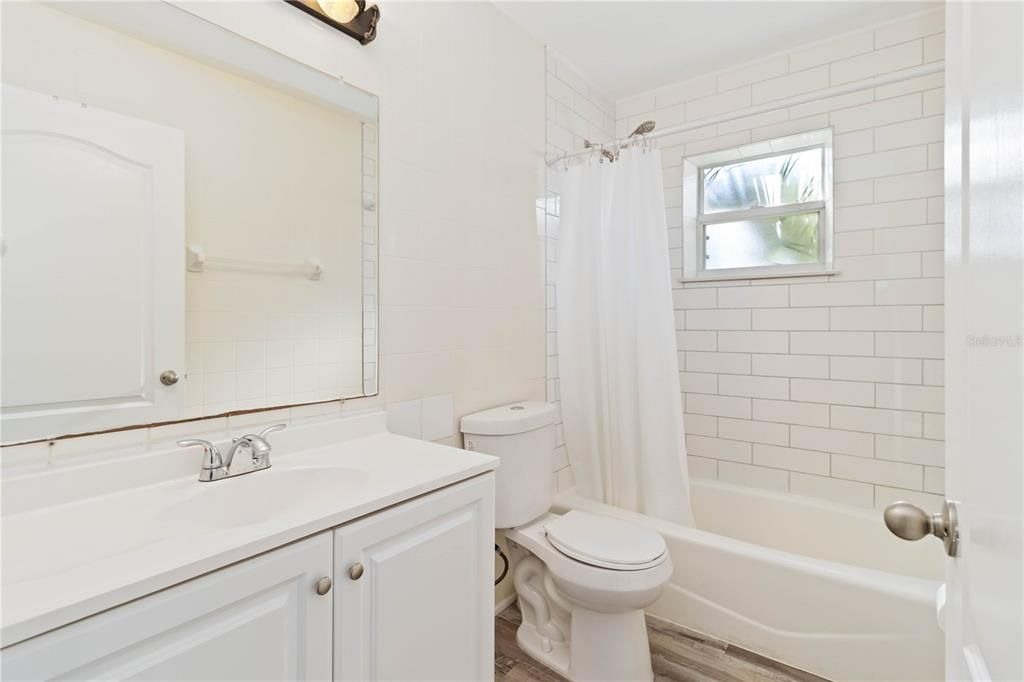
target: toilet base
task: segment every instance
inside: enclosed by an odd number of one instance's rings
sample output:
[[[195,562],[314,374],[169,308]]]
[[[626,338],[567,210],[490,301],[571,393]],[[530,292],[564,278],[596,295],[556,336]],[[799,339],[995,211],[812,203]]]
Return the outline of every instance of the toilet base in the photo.
[[[541,635],[533,623],[529,623],[524,620],[517,630],[516,639],[519,648],[532,658],[552,670],[565,677],[570,679],[570,647],[568,642],[553,642]]]
[[[658,599],[673,570],[671,559],[667,557],[652,566],[634,570],[622,570],[595,566],[566,556],[549,542],[545,528],[556,516],[548,514],[528,524],[507,531],[512,580],[524,621],[516,634],[520,647],[534,659],[571,680],[643,681],[653,679],[644,609]]]
[[[517,630],[517,642],[520,648],[531,657],[570,680],[643,681],[653,680],[653,675],[644,612],[636,611],[615,615],[590,611],[577,607],[572,610],[570,640],[563,642],[555,642],[539,633],[534,623],[524,621]]]
[[[647,681],[653,677],[644,611],[640,609],[629,609],[619,613],[610,613],[591,610],[569,599],[557,586],[547,566],[535,556],[515,543],[510,543],[513,582],[517,591],[522,623],[517,630],[517,642],[520,648],[532,658],[570,680]]]
[[[646,681],[654,679],[645,619],[643,610],[636,610],[618,614],[599,613],[576,606],[572,610],[570,639],[572,646],[567,677],[573,680],[629,680]]]

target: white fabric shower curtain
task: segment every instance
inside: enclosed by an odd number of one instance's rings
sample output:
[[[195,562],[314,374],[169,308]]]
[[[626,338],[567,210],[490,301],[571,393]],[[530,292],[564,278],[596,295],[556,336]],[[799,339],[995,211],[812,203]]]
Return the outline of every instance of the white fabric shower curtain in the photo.
[[[656,150],[626,149],[615,163],[585,162],[566,171],[561,199],[561,214],[556,295],[560,394],[566,444],[578,492],[586,497],[659,518],[694,525],[690,505],[660,154]]]

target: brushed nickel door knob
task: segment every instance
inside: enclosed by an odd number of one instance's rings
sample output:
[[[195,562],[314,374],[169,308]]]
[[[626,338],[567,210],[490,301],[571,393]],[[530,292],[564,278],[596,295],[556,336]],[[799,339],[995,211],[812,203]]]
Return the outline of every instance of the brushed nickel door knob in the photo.
[[[175,384],[179,381],[179,376],[177,372],[173,370],[166,370],[160,374],[160,381],[163,385],[167,386],[171,386]]]
[[[330,577],[324,577],[317,581],[315,588],[317,595],[323,596],[329,593],[332,587],[333,583]]]
[[[883,516],[886,525],[893,534],[902,539],[912,541],[920,540],[934,531],[934,523],[931,515],[915,505],[907,502],[896,502],[886,507]]]
[[[959,539],[957,503],[951,500],[945,500],[942,511],[930,514],[912,503],[900,501],[888,505],[884,511],[883,516],[886,526],[893,534],[902,539],[912,541],[920,540],[928,535],[933,535],[943,541],[947,555],[951,557],[957,556]]]
[[[359,580],[364,573],[364,568],[362,564],[357,562],[352,565],[349,569],[348,574],[351,580]]]

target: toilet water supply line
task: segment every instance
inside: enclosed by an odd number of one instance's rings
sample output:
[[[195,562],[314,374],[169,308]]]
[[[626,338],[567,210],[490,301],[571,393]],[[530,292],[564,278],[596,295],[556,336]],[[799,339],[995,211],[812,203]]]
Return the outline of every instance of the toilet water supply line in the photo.
[[[509,559],[504,553],[499,545],[495,544],[494,548],[496,553],[501,559],[503,562],[503,568],[501,573],[493,584],[497,585],[506,577],[509,570]]]
[[[678,125],[666,127],[651,133],[641,135],[645,141],[713,125],[728,122],[755,115],[786,109],[790,107],[892,84],[937,73],[944,71],[944,60],[932,63],[901,70],[895,72],[821,90],[815,92],[791,97],[721,115],[700,119]],[[587,148],[559,155],[547,164],[551,167],[556,167],[574,157],[586,156],[607,147],[613,149],[629,141],[629,137],[601,144],[592,144]]]
[[[553,580],[550,573],[546,571],[543,578],[545,589],[548,595],[557,607],[567,612],[571,610],[569,603],[559,596],[558,590],[555,588]],[[503,568],[501,573],[495,581],[495,585],[499,584],[508,574],[510,565],[508,557],[504,553],[499,545],[495,543],[495,552],[499,555],[503,562]]]

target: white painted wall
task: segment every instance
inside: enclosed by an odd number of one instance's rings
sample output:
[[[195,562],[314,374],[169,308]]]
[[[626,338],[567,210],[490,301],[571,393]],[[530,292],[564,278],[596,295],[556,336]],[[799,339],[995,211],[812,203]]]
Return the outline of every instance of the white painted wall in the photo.
[[[382,391],[392,428],[398,432],[460,446],[458,419],[464,414],[522,399],[544,398],[543,236],[532,209],[543,189],[544,48],[488,3],[387,3],[377,41],[369,49],[378,51],[381,80],[381,205]]]
[[[943,74],[939,74],[694,130],[658,140],[663,156],[670,242],[673,249],[675,301],[691,475],[818,497],[845,504],[879,508],[898,498],[936,507],[943,491]],[[835,277],[680,284],[682,241],[681,159],[685,156],[830,126],[835,131]],[[640,120],[655,119],[662,128],[943,59],[943,14],[941,9],[805,46],[730,70],[702,76],[617,102],[617,134],[626,135]]]
[[[544,190],[544,48],[488,3],[387,2],[377,40],[365,48],[282,2],[247,3],[243,12],[236,3],[184,3],[190,10],[313,66],[380,95],[381,387],[380,396],[345,402],[345,412],[387,405],[396,432],[458,445],[457,420],[463,414],[508,402],[545,397],[544,334],[543,230],[533,209]],[[112,434],[4,450],[5,461],[51,459],[112,448],[133,450],[191,432],[219,437],[274,420],[317,419],[339,415],[338,402]]]

